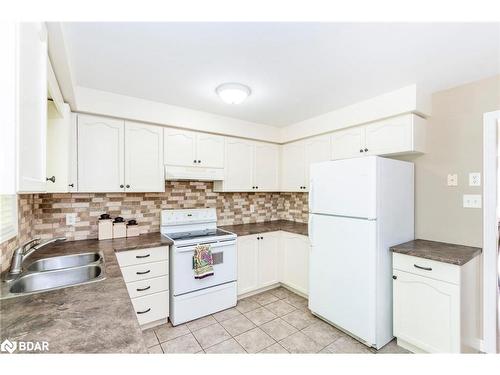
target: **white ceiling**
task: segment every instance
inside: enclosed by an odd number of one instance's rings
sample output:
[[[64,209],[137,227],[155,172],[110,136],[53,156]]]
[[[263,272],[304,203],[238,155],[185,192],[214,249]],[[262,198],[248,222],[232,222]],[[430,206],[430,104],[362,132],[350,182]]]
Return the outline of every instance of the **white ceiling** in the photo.
[[[500,24],[470,24],[312,23],[65,23],[63,27],[69,51],[72,71],[77,85],[195,109],[274,126],[285,126],[414,83],[429,92],[433,92],[500,73]],[[223,103],[214,93],[215,87],[224,82],[240,82],[252,88],[252,95],[242,105],[234,106]]]

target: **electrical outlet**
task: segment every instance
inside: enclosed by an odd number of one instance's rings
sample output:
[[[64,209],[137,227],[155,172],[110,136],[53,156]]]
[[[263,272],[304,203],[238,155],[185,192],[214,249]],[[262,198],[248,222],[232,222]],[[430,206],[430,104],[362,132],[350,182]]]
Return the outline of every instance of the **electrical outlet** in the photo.
[[[474,172],[476,173],[469,173],[469,186],[481,186],[481,174],[478,172]]]
[[[481,195],[479,194],[464,194],[463,197],[463,207],[466,208],[481,208]]]
[[[458,186],[458,175],[456,174],[448,174],[447,179],[447,185],[450,186]]]
[[[66,216],[66,225],[69,226],[75,226],[76,222],[76,213],[67,213]]]

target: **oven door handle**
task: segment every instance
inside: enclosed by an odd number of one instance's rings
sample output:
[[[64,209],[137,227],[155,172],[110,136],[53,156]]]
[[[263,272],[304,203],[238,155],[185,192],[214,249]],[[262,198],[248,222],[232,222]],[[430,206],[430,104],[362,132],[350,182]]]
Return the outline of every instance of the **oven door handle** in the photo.
[[[213,243],[209,243],[211,251],[213,252],[217,251],[217,249],[229,246],[235,246],[236,244],[236,240],[232,240],[228,241],[224,241]],[[190,246],[180,247],[175,247],[175,252],[181,253],[184,252],[189,252],[194,251],[197,245],[188,245]]]

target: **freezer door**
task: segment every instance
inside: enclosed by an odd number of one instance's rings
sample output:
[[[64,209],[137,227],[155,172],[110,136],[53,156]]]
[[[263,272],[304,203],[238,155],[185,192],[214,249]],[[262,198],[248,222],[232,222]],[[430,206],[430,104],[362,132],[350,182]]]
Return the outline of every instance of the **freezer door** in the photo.
[[[377,157],[364,157],[358,158],[324,162],[312,164],[310,172],[309,209],[310,213],[315,213],[364,218],[376,218],[376,195]]]
[[[311,244],[309,275],[309,307],[312,312],[372,345],[376,343],[376,322],[376,284],[375,280],[376,264],[376,221],[318,215],[310,215],[309,232]]]

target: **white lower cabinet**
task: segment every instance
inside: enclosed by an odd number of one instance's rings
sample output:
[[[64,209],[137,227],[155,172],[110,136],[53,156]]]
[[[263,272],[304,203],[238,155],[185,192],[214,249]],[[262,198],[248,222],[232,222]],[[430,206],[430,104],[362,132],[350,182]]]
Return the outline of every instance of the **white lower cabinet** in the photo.
[[[286,232],[278,231],[238,237],[237,243],[238,251],[238,295],[243,295],[270,286],[280,283],[284,284],[307,296],[308,286],[308,264],[309,244],[308,237]]]
[[[478,296],[479,292],[478,273],[478,257],[461,266],[454,265],[395,253],[393,257],[393,322],[394,334],[398,340],[398,344],[414,352],[449,353],[474,352],[478,351]]]
[[[153,248],[116,252],[116,256],[130,297],[139,323],[143,329],[161,324],[166,323],[169,315],[169,292],[168,261],[168,247],[159,247]]]

